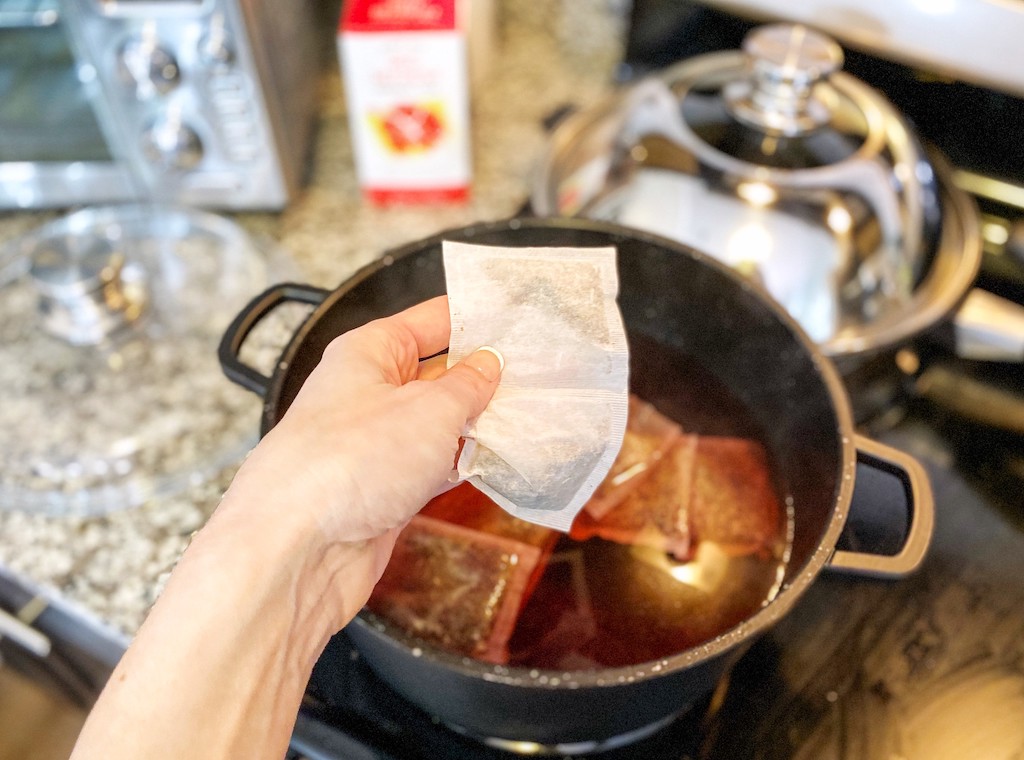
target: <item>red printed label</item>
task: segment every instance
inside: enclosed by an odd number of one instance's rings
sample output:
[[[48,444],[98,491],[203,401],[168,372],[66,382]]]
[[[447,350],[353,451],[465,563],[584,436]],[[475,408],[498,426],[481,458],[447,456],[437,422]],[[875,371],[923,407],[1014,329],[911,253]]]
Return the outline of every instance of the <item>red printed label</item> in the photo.
[[[441,103],[416,105],[410,104],[396,105],[386,113],[372,117],[377,133],[386,149],[398,153],[409,153],[428,150],[438,141],[444,131],[443,108]]]
[[[455,0],[347,0],[339,29],[346,31],[372,32],[377,31],[400,31],[453,30],[456,23]]]
[[[365,188],[363,192],[366,199],[377,206],[406,205],[440,205],[466,202],[469,197],[469,188],[464,186],[448,188],[387,188],[371,187]]]

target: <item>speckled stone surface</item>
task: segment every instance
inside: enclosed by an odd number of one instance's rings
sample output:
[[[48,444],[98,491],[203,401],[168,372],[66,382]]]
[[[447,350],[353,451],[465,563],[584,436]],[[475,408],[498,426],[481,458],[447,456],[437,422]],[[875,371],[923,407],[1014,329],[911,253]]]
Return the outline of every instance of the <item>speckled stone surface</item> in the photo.
[[[321,80],[321,115],[308,186],[287,210],[279,214],[241,214],[235,218],[254,235],[273,238],[293,262],[295,279],[330,289],[392,247],[453,227],[512,216],[527,199],[530,178],[546,139],[541,121],[561,105],[591,103],[611,87],[612,69],[620,51],[597,40],[615,40],[601,14],[583,14],[573,0],[566,15],[557,3],[507,2],[498,7],[498,41],[491,74],[473,96],[473,149],[475,178],[472,199],[466,206],[378,209],[365,206],[356,187],[340,76],[336,64],[327,66]],[[204,525],[234,473],[233,465],[217,476],[197,483],[169,497],[152,499],[138,507],[97,517],[48,517],[0,509],[0,565],[78,608],[122,635],[131,636],[141,623],[192,532]],[[301,313],[284,316],[256,337],[243,356],[253,366],[268,368]],[[55,216],[54,211],[0,216],[0,241],[9,240]],[[617,0],[585,0],[588,7],[619,7]],[[188,415],[190,408],[184,404],[175,414]]]

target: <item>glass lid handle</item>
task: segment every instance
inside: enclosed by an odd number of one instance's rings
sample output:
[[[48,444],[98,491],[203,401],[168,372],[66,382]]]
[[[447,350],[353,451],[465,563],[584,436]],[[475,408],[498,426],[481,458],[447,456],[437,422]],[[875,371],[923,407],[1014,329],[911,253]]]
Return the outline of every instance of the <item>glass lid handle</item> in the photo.
[[[839,45],[827,36],[801,25],[774,24],[755,28],[744,39],[743,48],[748,57],[750,77],[728,84],[723,93],[730,112],[739,121],[771,134],[794,135],[804,134],[828,123],[831,109],[815,95],[815,86],[843,66],[843,52]]]
[[[30,266],[30,275],[39,297],[38,304],[44,330],[74,345],[90,345],[99,344],[139,317],[145,302],[144,286],[134,269],[125,266],[123,255],[106,244],[94,242],[87,236],[68,236],[43,248],[35,254]]]

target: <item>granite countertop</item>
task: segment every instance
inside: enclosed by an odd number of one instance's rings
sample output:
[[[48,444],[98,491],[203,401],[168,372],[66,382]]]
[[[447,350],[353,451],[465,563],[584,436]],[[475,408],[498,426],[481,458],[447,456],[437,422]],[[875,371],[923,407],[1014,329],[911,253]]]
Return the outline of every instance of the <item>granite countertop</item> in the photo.
[[[618,57],[614,23],[600,14],[581,13],[574,0],[571,5],[506,2],[499,5],[497,46],[489,75],[473,93],[474,188],[471,201],[464,206],[378,209],[365,205],[356,186],[340,75],[335,62],[325,65],[320,84],[320,117],[309,183],[299,197],[281,214],[238,214],[235,219],[253,234],[274,239],[293,265],[296,279],[330,289],[392,247],[472,222],[505,218],[517,213],[527,197],[530,178],[546,139],[542,120],[562,105],[591,103],[611,86],[613,68]],[[141,623],[193,531],[205,523],[234,473],[234,464],[217,475],[166,498],[153,499],[138,507],[98,517],[48,517],[0,509],[0,567],[48,595],[65,602],[120,636],[130,637]],[[7,240],[52,218],[57,212],[13,213],[0,218],[0,240]],[[586,9],[616,7],[614,0],[587,0]],[[263,351],[276,357],[272,344]],[[189,415],[185,405],[176,414]]]

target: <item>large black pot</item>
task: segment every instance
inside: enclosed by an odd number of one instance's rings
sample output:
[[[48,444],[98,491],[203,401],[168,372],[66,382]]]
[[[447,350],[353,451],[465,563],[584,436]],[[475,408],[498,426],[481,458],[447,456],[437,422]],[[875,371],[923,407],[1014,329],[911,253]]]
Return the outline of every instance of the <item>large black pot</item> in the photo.
[[[616,246],[618,253],[621,309],[629,337],[641,336],[686,353],[718,376],[752,410],[764,432],[778,478],[792,498],[794,533],[783,589],[773,601],[738,626],[709,642],[661,661],[633,667],[568,673],[492,666],[443,652],[410,638],[364,610],[346,630],[368,663],[396,690],[440,720],[478,736],[537,742],[546,745],[594,741],[641,730],[671,717],[706,695],[755,637],[785,614],[824,568],[881,576],[898,576],[913,570],[923,559],[932,534],[933,503],[925,475],[914,459],[855,434],[845,393],[835,369],[788,316],[757,287],[708,257],[656,236],[593,221],[524,219],[461,228],[394,250],[331,292],[292,284],[279,285],[255,299],[230,327],[221,345],[221,362],[228,377],[264,397],[263,434],[279,421],[332,338],[352,328],[445,292],[441,245],[444,239],[510,246]],[[249,330],[280,303],[298,300],[317,305],[289,342],[271,376],[265,376],[238,360],[238,351]],[[667,370],[647,382],[643,395],[668,408],[683,390]],[[892,553],[851,551],[880,524]]]

